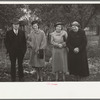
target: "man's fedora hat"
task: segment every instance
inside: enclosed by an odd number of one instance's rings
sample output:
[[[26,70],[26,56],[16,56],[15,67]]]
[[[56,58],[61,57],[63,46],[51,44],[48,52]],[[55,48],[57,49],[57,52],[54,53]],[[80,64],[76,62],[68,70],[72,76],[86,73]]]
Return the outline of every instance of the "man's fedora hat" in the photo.
[[[12,21],[12,24],[16,24],[14,25],[19,24],[19,19],[18,18],[14,18]]]

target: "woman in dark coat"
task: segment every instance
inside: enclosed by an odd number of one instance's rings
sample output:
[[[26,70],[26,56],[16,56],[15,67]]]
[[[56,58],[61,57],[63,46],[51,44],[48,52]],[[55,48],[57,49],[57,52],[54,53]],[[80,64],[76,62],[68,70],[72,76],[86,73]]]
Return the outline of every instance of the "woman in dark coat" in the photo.
[[[69,50],[68,58],[69,68],[68,66],[70,74],[77,76],[84,77],[85,77],[89,75],[89,71],[87,58],[87,54],[86,49],[87,41],[85,33],[85,31],[79,28],[79,23],[75,21],[75,22],[72,23],[72,29],[69,33],[68,35],[68,39],[67,43]]]

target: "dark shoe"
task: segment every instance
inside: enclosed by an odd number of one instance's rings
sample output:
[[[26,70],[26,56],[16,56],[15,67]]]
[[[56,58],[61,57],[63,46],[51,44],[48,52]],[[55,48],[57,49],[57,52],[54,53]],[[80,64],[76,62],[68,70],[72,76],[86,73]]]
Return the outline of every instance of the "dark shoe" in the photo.
[[[38,79],[39,83],[41,81],[42,83],[43,79],[42,77]]]
[[[54,81],[59,81],[59,79],[57,79]]]
[[[41,80],[39,77],[38,81],[40,82]]]
[[[11,80],[12,82],[16,82],[16,80]]]
[[[12,82],[16,82],[16,79],[11,79]]]
[[[76,81],[80,81],[80,76],[76,76]]]
[[[24,82],[24,78],[19,78],[20,83],[21,82]]]

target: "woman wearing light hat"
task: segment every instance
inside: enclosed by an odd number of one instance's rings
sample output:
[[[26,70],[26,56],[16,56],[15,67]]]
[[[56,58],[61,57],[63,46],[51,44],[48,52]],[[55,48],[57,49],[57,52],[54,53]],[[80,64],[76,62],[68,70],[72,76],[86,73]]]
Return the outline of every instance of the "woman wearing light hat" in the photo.
[[[68,74],[68,69],[67,54],[67,50],[65,41],[66,41],[68,34],[67,36],[67,32],[62,29],[62,25],[64,25],[60,22],[57,22],[55,25],[55,30],[52,34],[51,32],[51,44],[53,45],[52,56],[52,72],[56,74],[56,81],[59,80],[59,73],[62,72],[63,74],[63,80],[65,80],[65,75]]]
[[[68,60],[69,62],[68,61],[69,66],[69,70],[70,74],[74,75],[80,77],[78,76],[83,77],[84,77],[89,75],[89,71],[87,57],[86,47],[87,45],[87,39],[85,33],[85,31],[79,28],[80,26],[80,24],[76,21],[75,20],[72,24],[72,28],[71,26],[72,29],[69,33],[68,39],[68,43],[67,43],[69,50]]]

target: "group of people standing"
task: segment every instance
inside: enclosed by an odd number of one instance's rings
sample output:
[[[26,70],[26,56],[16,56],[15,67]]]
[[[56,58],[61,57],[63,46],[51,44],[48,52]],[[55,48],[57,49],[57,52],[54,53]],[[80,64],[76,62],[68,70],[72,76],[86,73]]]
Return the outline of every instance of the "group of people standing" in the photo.
[[[60,24],[59,22],[55,24],[55,30],[52,34],[51,32],[51,42],[53,46],[52,55],[52,68],[54,73],[55,71],[56,75],[56,80],[59,80],[59,76],[58,78],[60,72],[64,73],[63,74],[63,80],[65,80],[66,73],[67,74],[74,75],[78,78],[83,77],[85,77],[89,75],[89,71],[87,57],[86,47],[87,45],[87,39],[85,33],[85,31],[80,28],[80,24],[76,21],[75,20],[72,24],[70,31],[67,34],[67,32],[63,30],[63,25],[60,21]]]
[[[78,76],[84,77],[89,75],[89,71],[87,58],[86,49],[87,41],[85,33],[81,28],[80,30],[80,24],[76,21],[72,23],[72,25],[71,29],[68,33],[64,30],[63,29],[63,25],[61,22],[57,22],[54,26],[55,27],[55,31],[51,33],[50,32],[51,38],[51,43],[53,47],[52,50],[52,72],[56,74],[56,81],[59,80],[59,73],[62,72],[63,78],[63,80],[65,80],[65,76],[69,74],[70,74],[80,77]],[[12,24],[13,27],[12,30],[7,31],[5,41],[5,45],[10,58],[11,64],[11,79],[12,81],[16,81],[16,60],[18,60],[18,71],[19,81],[24,81],[23,66],[22,66],[25,53],[26,53],[27,48],[27,44],[31,51],[30,54],[30,58],[29,65],[36,69],[37,75],[37,81],[43,81],[42,69],[45,65],[45,51],[47,44],[46,36],[45,35],[44,31],[39,28],[39,24],[38,21],[34,21],[31,23],[32,27],[31,33],[29,35],[26,40],[25,32],[19,29],[19,23],[18,19],[15,19]]]

